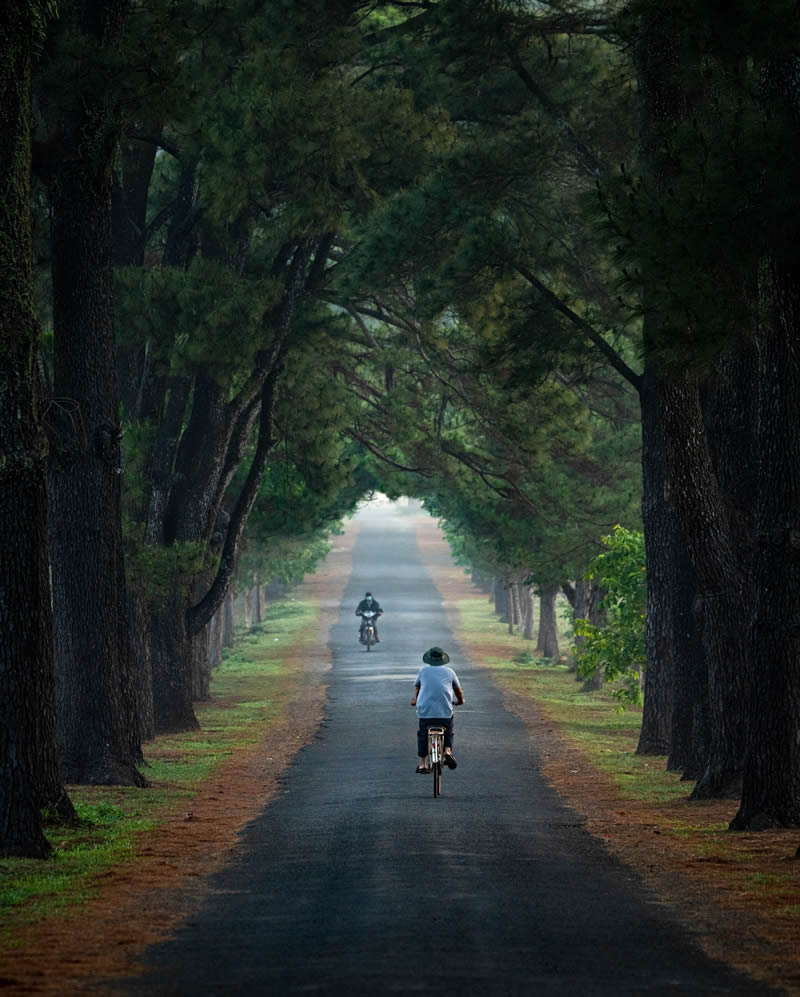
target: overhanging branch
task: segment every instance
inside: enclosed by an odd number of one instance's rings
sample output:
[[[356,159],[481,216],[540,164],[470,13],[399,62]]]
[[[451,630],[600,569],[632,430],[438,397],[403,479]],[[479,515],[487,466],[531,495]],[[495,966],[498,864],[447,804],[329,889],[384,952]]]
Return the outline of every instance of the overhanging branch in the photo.
[[[617,352],[590,323],[575,312],[553,292],[526,267],[522,265],[516,265],[517,272],[536,288],[549,303],[585,334],[588,339],[594,344],[613,368],[638,391],[640,391],[642,378],[626,364]]]

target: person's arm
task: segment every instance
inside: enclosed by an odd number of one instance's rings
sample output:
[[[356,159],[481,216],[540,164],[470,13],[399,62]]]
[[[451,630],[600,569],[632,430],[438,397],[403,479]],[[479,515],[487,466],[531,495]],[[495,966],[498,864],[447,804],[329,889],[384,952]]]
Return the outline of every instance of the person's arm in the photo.
[[[462,688],[460,686],[454,685],[454,692],[456,697],[456,701],[457,705],[464,705],[465,701]]]
[[[411,706],[416,706],[419,693],[420,689],[420,684],[418,681],[415,685],[415,690],[414,695],[411,701]]]

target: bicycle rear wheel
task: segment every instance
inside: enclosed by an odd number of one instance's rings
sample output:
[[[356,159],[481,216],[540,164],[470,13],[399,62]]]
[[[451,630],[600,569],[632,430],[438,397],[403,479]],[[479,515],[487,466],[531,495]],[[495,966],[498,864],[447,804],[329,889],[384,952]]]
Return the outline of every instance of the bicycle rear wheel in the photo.
[[[441,793],[442,765],[440,761],[432,765],[434,782],[433,792],[434,798],[438,798]]]

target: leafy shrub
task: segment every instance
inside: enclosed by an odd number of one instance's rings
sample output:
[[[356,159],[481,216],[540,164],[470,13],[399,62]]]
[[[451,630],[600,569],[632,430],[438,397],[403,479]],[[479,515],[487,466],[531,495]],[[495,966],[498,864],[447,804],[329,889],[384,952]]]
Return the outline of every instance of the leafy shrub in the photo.
[[[534,660],[532,653],[528,650],[522,650],[514,654],[512,658],[512,662],[519,665],[528,665],[533,664]]]
[[[601,539],[608,551],[597,556],[591,563],[585,577],[596,581],[605,596],[601,604],[606,611],[607,626],[597,627],[587,620],[575,619],[574,634],[584,639],[573,647],[577,659],[579,675],[590,678],[601,672],[608,681],[620,680],[621,685],[613,694],[623,703],[641,703],[641,678],[645,661],[645,633],[646,587],[644,540],[642,532],[628,530],[618,525],[611,534]]]

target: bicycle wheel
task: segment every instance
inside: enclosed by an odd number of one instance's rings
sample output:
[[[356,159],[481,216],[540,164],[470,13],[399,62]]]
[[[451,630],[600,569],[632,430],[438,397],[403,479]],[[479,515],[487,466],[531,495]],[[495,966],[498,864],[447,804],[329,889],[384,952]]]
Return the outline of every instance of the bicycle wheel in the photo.
[[[433,792],[434,798],[438,798],[441,792],[442,766],[441,762],[437,762],[432,766],[434,782]]]
[[[371,649],[372,644],[373,640],[372,637],[373,637],[371,628],[367,628],[365,632],[365,641],[367,648],[368,653]]]

